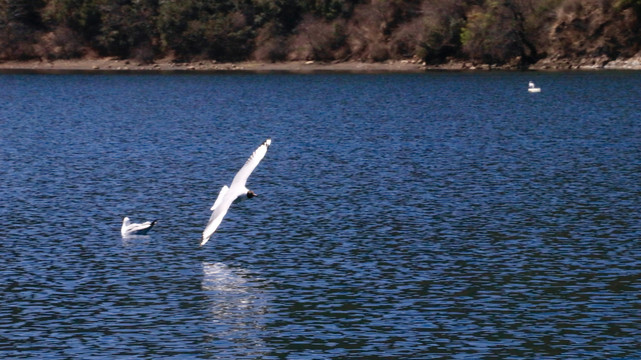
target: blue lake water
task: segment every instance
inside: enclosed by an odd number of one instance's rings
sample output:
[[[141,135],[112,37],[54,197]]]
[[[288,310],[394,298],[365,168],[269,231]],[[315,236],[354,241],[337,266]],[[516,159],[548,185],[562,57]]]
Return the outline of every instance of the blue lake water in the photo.
[[[141,74],[0,74],[0,359],[319,359],[338,358],[398,359],[641,358],[641,72],[526,73],[490,72],[484,73],[372,74]],[[253,150],[269,136],[274,142],[247,184],[260,196],[233,206],[217,232],[202,249],[197,245],[221,185],[228,184]],[[120,226],[124,215],[136,221],[159,219],[149,236],[121,239]],[[526,92],[529,79],[543,89],[538,95]]]

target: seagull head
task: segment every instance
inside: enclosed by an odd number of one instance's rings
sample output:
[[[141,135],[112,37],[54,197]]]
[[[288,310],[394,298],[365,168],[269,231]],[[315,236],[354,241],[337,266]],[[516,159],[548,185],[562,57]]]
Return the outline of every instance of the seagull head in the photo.
[[[247,197],[248,199],[258,196],[258,195],[251,190],[250,189],[247,193]]]

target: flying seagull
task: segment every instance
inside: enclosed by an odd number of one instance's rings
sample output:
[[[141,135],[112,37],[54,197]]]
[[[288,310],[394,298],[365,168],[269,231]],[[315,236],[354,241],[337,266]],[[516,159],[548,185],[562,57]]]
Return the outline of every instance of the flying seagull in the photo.
[[[126,237],[132,235],[146,235],[151,228],[156,224],[157,220],[150,222],[149,221],[142,223],[131,223],[130,217],[124,217],[121,229],[121,233],[122,237]]]
[[[202,240],[199,246],[203,246],[210,238],[216,230],[233,202],[237,199],[251,198],[257,196],[254,192],[250,190],[246,187],[246,183],[249,176],[266,154],[268,148],[271,144],[271,139],[268,138],[265,142],[258,147],[235,176],[230,186],[223,185],[216,200],[211,209],[213,212],[203,233]]]

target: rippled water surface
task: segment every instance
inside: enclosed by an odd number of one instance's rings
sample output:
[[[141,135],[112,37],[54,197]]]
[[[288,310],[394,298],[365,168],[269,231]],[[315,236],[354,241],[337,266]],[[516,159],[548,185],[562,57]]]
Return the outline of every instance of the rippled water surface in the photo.
[[[641,74],[634,72],[564,73],[496,73],[354,74],[52,75],[0,74],[0,358],[54,359],[320,359],[335,358],[402,359],[641,358]],[[217,232],[203,248],[197,246],[219,188],[228,183],[254,149],[269,136],[274,142],[248,183],[260,196],[233,206]],[[160,219],[148,236],[121,239],[119,229],[124,215],[135,221]],[[529,79],[542,88],[541,94],[526,93]]]

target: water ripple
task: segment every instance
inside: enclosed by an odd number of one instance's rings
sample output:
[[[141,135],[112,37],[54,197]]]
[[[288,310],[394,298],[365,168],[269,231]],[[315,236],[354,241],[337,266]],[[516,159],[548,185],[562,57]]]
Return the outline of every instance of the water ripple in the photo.
[[[641,283],[641,181],[641,125],[636,115],[638,74],[627,73],[491,73],[479,74],[369,75],[201,75],[181,76],[1,75],[0,89],[0,254],[4,262],[0,269],[0,356],[5,358],[242,359],[395,358],[409,359],[550,358],[637,358]],[[199,238],[220,185],[228,183],[249,154],[267,135],[273,137],[273,146],[249,181],[260,197],[234,206],[208,245],[198,248]],[[160,220],[149,236],[120,239],[119,228],[123,215]],[[532,75],[545,91],[534,97],[522,90]]]

